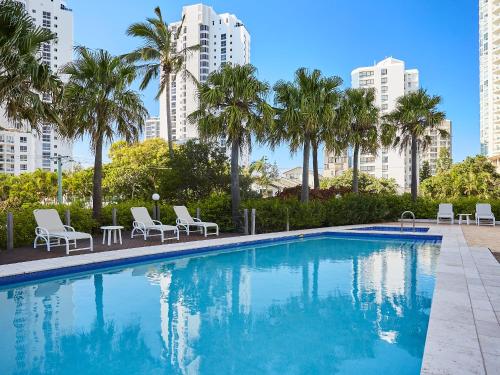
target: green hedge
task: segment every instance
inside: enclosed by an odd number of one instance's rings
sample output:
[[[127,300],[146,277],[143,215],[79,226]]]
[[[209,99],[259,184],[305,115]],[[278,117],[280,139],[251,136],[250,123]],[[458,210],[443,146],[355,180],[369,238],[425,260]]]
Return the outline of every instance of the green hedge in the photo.
[[[346,195],[340,198],[333,198],[326,200],[313,200],[306,204],[302,204],[296,199],[269,198],[265,199],[251,199],[242,202],[241,209],[256,209],[256,232],[261,233],[281,231],[286,230],[286,219],[288,215],[291,230],[332,226],[381,222],[397,220],[403,211],[409,210],[414,212],[417,218],[434,219],[436,215],[440,201],[424,198],[420,198],[414,203],[409,194],[399,195]],[[96,233],[99,229],[97,223],[91,218],[91,210],[78,204],[71,205],[54,205],[48,206],[34,205],[24,206],[14,211],[14,246],[18,247],[31,244],[34,238],[35,223],[32,211],[37,208],[56,208],[63,219],[65,210],[69,209],[71,213],[71,225],[79,231]],[[231,203],[230,196],[226,194],[215,194],[204,200],[187,205],[194,218],[196,209],[200,207],[201,219],[218,223],[222,232],[235,231],[231,217]],[[130,230],[132,224],[131,207],[146,206],[152,214],[153,205],[151,201],[134,200],[108,205],[103,208],[102,224],[112,224],[112,208],[117,208],[117,222]],[[474,213],[476,203],[486,201],[473,198],[460,198],[446,201],[453,204],[455,213]],[[161,203],[161,221],[165,224],[175,224],[175,215],[171,204]],[[0,213],[0,247],[5,249],[6,241],[6,211]],[[500,218],[500,200],[490,200],[495,217]]]

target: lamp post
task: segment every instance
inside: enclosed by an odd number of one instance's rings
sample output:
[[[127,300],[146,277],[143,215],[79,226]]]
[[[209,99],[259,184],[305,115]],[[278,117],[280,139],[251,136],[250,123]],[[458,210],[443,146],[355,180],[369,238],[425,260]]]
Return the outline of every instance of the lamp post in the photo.
[[[160,196],[158,193],[154,193],[152,196],[152,198],[155,203],[154,211],[154,215],[155,220],[160,220],[160,214],[158,204],[159,198],[160,200]]]
[[[62,171],[63,159],[64,159],[68,162],[72,162],[73,160],[68,156],[57,155],[50,158],[50,160],[56,160],[57,162],[58,183],[58,191],[57,196],[58,204],[62,204],[63,203],[62,184]]]

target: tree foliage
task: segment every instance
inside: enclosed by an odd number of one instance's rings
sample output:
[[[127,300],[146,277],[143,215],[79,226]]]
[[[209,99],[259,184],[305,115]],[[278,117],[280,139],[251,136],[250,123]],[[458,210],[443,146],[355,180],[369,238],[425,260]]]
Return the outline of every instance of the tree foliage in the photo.
[[[264,156],[260,159],[255,161],[250,164],[248,172],[253,178],[255,183],[266,190],[271,184],[275,180],[279,177],[279,171],[278,167],[276,163],[272,164],[267,161],[267,157]]]
[[[436,162],[436,172],[443,172],[449,170],[452,166],[453,164],[449,149],[445,148],[441,148],[439,152],[439,154],[438,158]]]
[[[377,178],[367,173],[361,172],[360,171],[358,180],[360,193],[379,193],[396,194],[398,185],[394,179],[381,178]],[[329,188],[333,187],[339,191],[352,191],[353,175],[352,169],[349,169],[342,174],[331,178],[323,178],[321,181],[321,188]]]
[[[423,162],[421,168],[419,172],[419,178],[420,184],[428,178],[431,177],[431,173],[430,166],[429,162],[427,160]]]
[[[485,156],[467,157],[463,162],[455,164],[449,169],[440,171],[435,175],[425,180],[421,185],[421,193],[425,196],[444,200],[452,198],[465,197],[476,197],[484,199],[496,199],[500,198],[500,175],[496,172],[495,168],[489,160]]]
[[[27,121],[36,131],[43,122],[58,122],[58,118],[54,109],[53,103],[58,99],[62,88],[62,84],[58,77],[52,73],[49,66],[41,62],[37,55],[44,44],[51,43],[57,36],[45,28],[36,26],[21,2],[9,0],[0,0],[0,104],[4,109],[7,119],[16,122]],[[43,100],[43,96],[48,96],[49,100]]]

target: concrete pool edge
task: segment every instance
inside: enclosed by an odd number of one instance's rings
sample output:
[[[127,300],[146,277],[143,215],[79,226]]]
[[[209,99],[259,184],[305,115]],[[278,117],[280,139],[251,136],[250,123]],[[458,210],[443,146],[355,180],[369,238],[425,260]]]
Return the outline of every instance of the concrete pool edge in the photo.
[[[411,238],[441,237],[441,250],[436,273],[436,281],[422,365],[421,374],[479,374],[494,373],[500,366],[500,326],[498,322],[500,318],[500,265],[487,248],[468,247],[460,227],[447,225],[436,226],[432,225],[427,233],[410,234]],[[408,233],[403,234],[371,231],[364,232],[352,230],[363,226],[352,226],[323,228],[228,238],[215,238],[197,242],[171,244],[98,253],[94,253],[13,264],[0,266],[0,278],[6,279],[11,276],[75,267],[77,272],[85,271],[83,267],[98,263],[128,260],[132,263],[139,261],[137,257],[159,257],[188,255],[187,252],[195,253],[204,248],[216,250],[236,244],[249,244],[326,233],[356,233],[368,237],[408,238]]]

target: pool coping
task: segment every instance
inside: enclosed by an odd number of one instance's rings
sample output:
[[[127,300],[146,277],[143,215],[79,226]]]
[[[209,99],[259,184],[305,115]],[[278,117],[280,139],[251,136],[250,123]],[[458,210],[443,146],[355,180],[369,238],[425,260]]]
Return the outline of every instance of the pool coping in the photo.
[[[447,225],[429,225],[429,232],[406,233],[394,233],[374,231],[356,231],[355,229],[376,224],[366,224],[337,227],[321,228],[235,237],[209,239],[195,242],[177,243],[80,255],[17,263],[0,266],[0,286],[9,284],[29,281],[34,279],[60,276],[71,273],[83,272],[98,268],[103,268],[222,250],[232,247],[291,239],[304,236],[334,235],[364,236],[379,238],[441,239],[441,248],[436,271],[436,281],[421,371],[425,375],[450,374],[494,374],[500,367],[500,265],[486,247],[469,247],[459,226]]]

